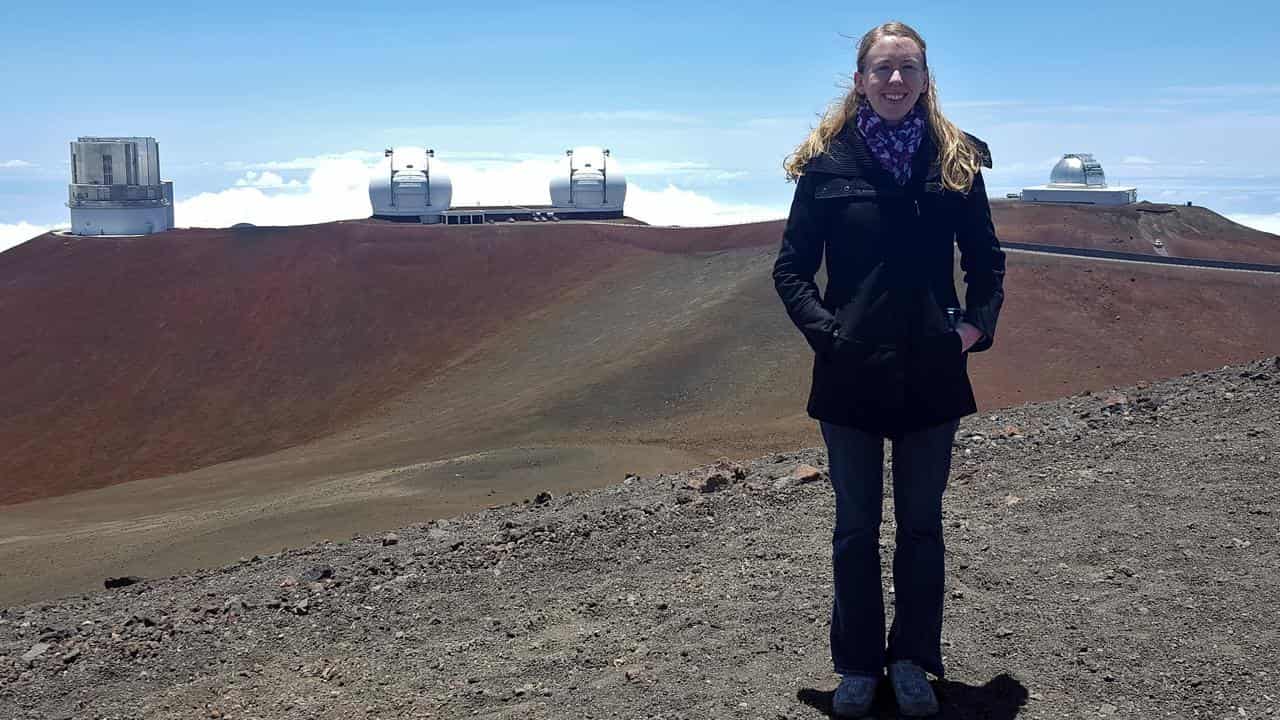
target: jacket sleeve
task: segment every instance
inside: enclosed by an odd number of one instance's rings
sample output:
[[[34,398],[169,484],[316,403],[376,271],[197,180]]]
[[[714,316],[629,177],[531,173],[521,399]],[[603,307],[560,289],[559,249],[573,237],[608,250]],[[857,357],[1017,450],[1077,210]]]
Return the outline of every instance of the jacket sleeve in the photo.
[[[825,354],[831,349],[835,324],[834,315],[821,304],[819,288],[813,279],[823,259],[824,239],[819,231],[813,200],[813,182],[809,175],[800,175],[790,211],[783,233],[781,247],[773,269],[775,287],[791,319],[816,353]]]
[[[982,331],[983,335],[970,349],[970,353],[988,350],[993,344],[998,318],[1004,297],[1003,280],[1005,273],[1005,254],[1000,248],[991,217],[990,205],[981,172],[975,176],[972,188],[963,201],[963,209],[956,237],[961,253],[961,266],[966,286],[965,309],[965,320]]]

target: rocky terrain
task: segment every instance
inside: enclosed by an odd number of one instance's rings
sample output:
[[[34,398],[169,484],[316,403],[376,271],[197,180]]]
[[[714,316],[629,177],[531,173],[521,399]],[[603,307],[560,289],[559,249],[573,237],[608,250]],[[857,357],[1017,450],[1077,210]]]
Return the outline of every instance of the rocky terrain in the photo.
[[[266,555],[186,576],[144,579],[122,587],[0,611],[0,718],[807,718],[824,716],[835,684],[828,658],[831,495],[822,451],[811,449],[651,476],[628,476],[603,489],[553,496],[548,493],[458,517]],[[990,412],[963,421],[944,507],[948,557],[944,643],[947,677],[936,682],[945,718],[1267,718],[1280,714],[1280,444],[1280,357],[1208,372]],[[886,594],[894,527],[888,511],[882,534]],[[876,717],[895,717],[891,693],[881,693]]]

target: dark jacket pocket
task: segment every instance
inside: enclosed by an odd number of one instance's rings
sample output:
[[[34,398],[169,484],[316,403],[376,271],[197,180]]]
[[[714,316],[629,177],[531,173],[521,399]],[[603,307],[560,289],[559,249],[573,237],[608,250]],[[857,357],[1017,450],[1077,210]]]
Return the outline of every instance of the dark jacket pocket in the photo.
[[[865,410],[896,411],[903,406],[904,372],[902,349],[898,344],[869,342],[837,335],[833,348],[833,356],[830,369],[836,375],[835,382],[843,391],[838,394]]]
[[[919,404],[927,406],[940,405],[949,406],[966,399],[970,393],[963,342],[957,331],[921,337],[913,346],[907,361],[907,382],[914,400]]]

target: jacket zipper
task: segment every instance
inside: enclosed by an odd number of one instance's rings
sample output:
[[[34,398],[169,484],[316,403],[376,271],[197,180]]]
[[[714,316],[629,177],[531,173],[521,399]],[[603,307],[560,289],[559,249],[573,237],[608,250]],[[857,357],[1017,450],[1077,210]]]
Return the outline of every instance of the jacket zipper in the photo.
[[[918,199],[914,199],[913,202],[915,210],[916,217],[919,218],[921,217],[920,205]]]

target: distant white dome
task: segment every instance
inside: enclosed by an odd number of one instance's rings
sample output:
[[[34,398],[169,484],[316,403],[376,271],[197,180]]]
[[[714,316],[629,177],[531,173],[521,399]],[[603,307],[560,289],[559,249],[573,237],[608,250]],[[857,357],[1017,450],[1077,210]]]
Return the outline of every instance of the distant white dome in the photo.
[[[620,164],[607,151],[597,147],[577,147],[561,161],[557,175],[550,181],[550,193],[552,205],[557,207],[585,209],[622,210],[626,193],[626,181]]]
[[[403,217],[437,216],[450,207],[452,191],[451,181],[442,162],[428,154],[425,149],[416,147],[400,147],[393,150],[371,172],[369,182],[369,194],[374,216]]]
[[[1101,165],[1091,154],[1066,154],[1054,167],[1051,172],[1049,187],[1106,187],[1105,175]]]

